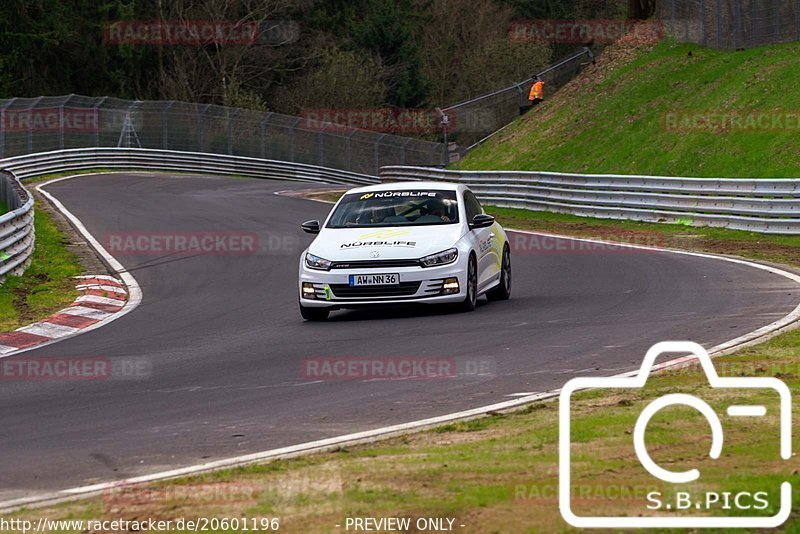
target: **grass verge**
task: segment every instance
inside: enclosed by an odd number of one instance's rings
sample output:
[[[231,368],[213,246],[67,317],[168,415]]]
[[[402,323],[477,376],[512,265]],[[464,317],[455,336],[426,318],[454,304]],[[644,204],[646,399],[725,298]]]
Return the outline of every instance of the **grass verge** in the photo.
[[[558,511],[558,447],[557,402],[542,402],[519,412],[442,426],[434,430],[306,458],[270,463],[109,492],[102,497],[20,512],[14,516],[34,520],[43,516],[53,519],[146,518],[163,519],[213,517],[279,518],[282,532],[343,532],[347,517],[430,517],[453,518],[455,529],[467,532],[571,532]],[[693,366],[652,377],[644,390],[604,392],[592,391],[576,394],[572,407],[573,498],[576,513],[616,514],[627,515],[651,503],[646,496],[656,490],[662,503],[677,502],[676,488],[662,485],[642,470],[633,451],[631,434],[639,412],[650,401],[667,393],[685,392],[704,398],[720,414],[730,403],[759,403],[767,407],[768,417],[756,420],[725,420],[724,455],[715,462],[707,459],[710,442],[706,421],[680,408],[664,410],[653,419],[647,433],[648,449],[656,461],[675,470],[699,467],[703,478],[686,487],[699,502],[715,492],[735,494],[762,491],[768,495],[765,515],[777,512],[777,487],[782,480],[794,482],[794,501],[800,498],[797,456],[786,462],[778,456],[777,399],[764,392],[749,397],[738,391],[732,395],[709,389],[701,370]],[[674,244],[695,250],[730,253],[789,264],[800,269],[800,259],[794,251],[798,239],[718,229],[603,220],[489,207],[504,224],[517,228],[580,235],[655,245]],[[714,361],[721,376],[775,376],[786,382],[797,400],[800,389],[800,330],[795,330]],[[702,514],[740,515],[744,512],[713,505]],[[794,533],[800,529],[798,518],[793,515],[783,530]]]
[[[598,58],[597,62],[540,106],[470,153],[456,168],[476,170],[514,170],[714,177],[797,177],[800,173],[796,158],[788,157],[798,151],[797,110],[800,106],[800,94],[795,90],[800,76],[795,66],[800,44],[777,45],[732,52],[715,51],[692,45],[663,42],[655,46],[635,47],[617,44],[608,47]]]
[[[66,248],[68,238],[60,232],[49,213],[41,205],[41,201],[37,200],[35,206],[35,217],[34,224],[36,235],[36,242],[30,265],[22,276],[9,276],[0,287],[0,332],[6,332],[43,318],[71,303],[78,294],[73,277],[81,274],[83,270],[75,255]]]

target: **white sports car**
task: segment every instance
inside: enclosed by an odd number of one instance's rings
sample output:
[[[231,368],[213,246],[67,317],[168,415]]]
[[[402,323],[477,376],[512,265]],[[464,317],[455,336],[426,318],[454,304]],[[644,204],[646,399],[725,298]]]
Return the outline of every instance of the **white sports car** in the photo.
[[[510,298],[511,284],[510,249],[505,231],[492,216],[485,214],[474,194],[464,185],[439,182],[404,182],[363,187],[348,191],[335,205],[323,225],[317,220],[302,223],[303,231],[318,235],[300,257],[298,288],[301,314],[305,320],[325,320],[332,310],[380,304],[417,303],[455,303],[464,311],[474,310],[478,296],[485,294],[489,300],[504,300]]]

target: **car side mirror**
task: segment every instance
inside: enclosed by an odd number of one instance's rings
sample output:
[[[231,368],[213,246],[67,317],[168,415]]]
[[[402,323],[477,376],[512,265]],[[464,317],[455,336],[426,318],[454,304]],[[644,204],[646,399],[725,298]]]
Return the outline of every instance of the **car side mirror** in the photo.
[[[311,234],[318,234],[320,231],[320,222],[317,220],[310,220],[302,223],[301,227],[304,232]]]
[[[484,228],[489,227],[493,225],[495,221],[495,217],[487,214],[476,214],[469,225],[470,229]]]

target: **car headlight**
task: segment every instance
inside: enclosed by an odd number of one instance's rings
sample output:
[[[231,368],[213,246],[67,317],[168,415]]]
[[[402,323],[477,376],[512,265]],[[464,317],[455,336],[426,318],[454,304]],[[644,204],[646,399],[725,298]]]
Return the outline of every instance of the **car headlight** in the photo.
[[[307,267],[311,269],[328,271],[331,267],[332,262],[328,260],[314,255],[308,252],[305,257],[305,262]]]
[[[420,262],[423,267],[429,267],[449,264],[455,262],[458,256],[458,249],[452,248],[447,250],[421,258]]]

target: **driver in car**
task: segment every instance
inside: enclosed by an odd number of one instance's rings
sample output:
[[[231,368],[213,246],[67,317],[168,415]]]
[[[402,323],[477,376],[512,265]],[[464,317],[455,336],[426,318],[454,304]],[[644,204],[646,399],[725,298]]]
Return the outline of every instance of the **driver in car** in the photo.
[[[428,206],[428,214],[436,216],[440,218],[444,222],[452,222],[448,212],[447,208],[443,202],[437,199],[429,202],[427,208]]]

